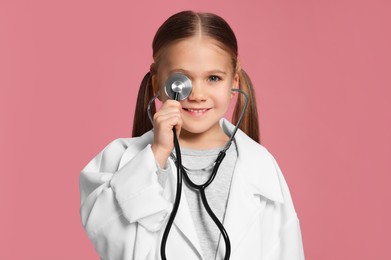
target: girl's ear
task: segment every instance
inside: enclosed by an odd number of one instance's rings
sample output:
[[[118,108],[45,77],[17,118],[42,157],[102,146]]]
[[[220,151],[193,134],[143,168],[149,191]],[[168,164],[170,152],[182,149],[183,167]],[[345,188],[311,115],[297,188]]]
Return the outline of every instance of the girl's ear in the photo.
[[[152,86],[154,95],[156,95],[159,90],[159,85],[158,78],[156,74],[153,74],[152,77]],[[161,100],[161,95],[160,96],[159,94],[158,99]]]
[[[240,78],[239,72],[236,72],[234,76],[233,85],[233,87],[231,88],[237,89],[239,88]],[[231,100],[234,95],[234,93],[232,90],[231,93]]]

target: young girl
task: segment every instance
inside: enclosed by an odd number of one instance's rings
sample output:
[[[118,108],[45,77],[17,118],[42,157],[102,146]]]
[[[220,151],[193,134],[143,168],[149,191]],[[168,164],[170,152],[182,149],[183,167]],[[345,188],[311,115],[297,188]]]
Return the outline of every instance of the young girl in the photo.
[[[239,88],[249,95],[249,104],[242,122],[213,181],[206,189],[206,196],[210,206],[228,234],[231,248],[230,260],[304,260],[304,255],[299,220],[295,211],[287,184],[275,159],[259,141],[257,110],[251,81],[239,64],[236,38],[230,26],[220,17],[214,14],[185,11],[171,16],[158,30],[153,41],[153,64],[141,83],[136,107],[132,138],[118,138],[110,143],[85,166],[80,175],[81,220],[87,234],[101,258],[105,260],[152,260],[161,259],[161,249],[162,237],[173,207],[176,191],[176,164],[170,156],[173,151],[173,127],[175,127],[181,149],[182,163],[193,182],[204,183],[209,177],[214,161],[229,139],[244,105],[243,98],[239,98],[235,108],[232,124],[224,118],[233,95],[232,88]],[[200,200],[200,194],[187,185],[183,185],[179,207],[165,246],[167,260],[225,259],[226,249],[220,231],[206,212]],[[174,73],[183,73],[191,80],[192,90],[187,99],[178,102],[167,97],[164,90],[165,81]],[[162,105],[157,112],[153,104],[153,129],[147,113],[148,102],[157,92]]]

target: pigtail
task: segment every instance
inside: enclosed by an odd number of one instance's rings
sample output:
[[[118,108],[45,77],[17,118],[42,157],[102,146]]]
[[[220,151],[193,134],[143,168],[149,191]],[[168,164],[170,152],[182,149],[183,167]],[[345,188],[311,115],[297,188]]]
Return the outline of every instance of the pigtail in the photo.
[[[153,97],[153,93],[152,80],[151,72],[148,72],[144,77],[140,85],[135,110],[132,135],[134,137],[140,136],[149,131],[153,127],[149,119],[147,109],[149,100]],[[151,106],[151,111],[153,115],[156,111],[156,107],[154,101]]]
[[[258,115],[256,103],[255,94],[252,83],[247,73],[242,69],[239,72],[239,85],[240,89],[247,93],[249,99],[247,108],[239,128],[256,142],[260,143],[259,129],[258,120]],[[233,114],[232,118],[232,122],[236,125],[239,119],[240,115],[245,103],[245,99],[243,95],[239,95]]]

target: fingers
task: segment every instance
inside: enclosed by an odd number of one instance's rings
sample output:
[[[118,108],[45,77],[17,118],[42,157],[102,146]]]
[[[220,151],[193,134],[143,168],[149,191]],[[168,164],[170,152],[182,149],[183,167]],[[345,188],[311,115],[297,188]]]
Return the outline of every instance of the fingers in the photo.
[[[176,112],[171,112],[173,113],[169,113],[161,115],[157,115],[154,120],[155,128],[160,129],[163,131],[172,131],[173,127],[175,127],[178,135],[183,123],[181,116],[181,115]]]
[[[171,129],[175,126],[177,128],[177,132],[181,127],[183,122],[182,123],[182,118],[181,116],[182,112],[182,108],[179,102],[178,102],[174,100],[168,100],[163,103],[163,104],[161,108],[155,113],[154,118],[154,124],[164,128],[167,129]]]
[[[162,105],[160,109],[156,112],[153,119],[154,121],[154,141],[153,146],[156,151],[162,151],[163,154],[169,154],[173,148],[173,132],[172,130],[174,126],[176,131],[178,137],[179,136],[183,122],[181,115],[182,113],[182,108],[179,102],[174,100],[166,100]]]

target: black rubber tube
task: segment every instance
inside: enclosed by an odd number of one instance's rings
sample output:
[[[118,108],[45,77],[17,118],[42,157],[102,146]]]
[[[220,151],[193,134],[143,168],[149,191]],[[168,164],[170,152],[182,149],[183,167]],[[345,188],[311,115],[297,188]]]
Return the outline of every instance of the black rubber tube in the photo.
[[[182,184],[182,175],[181,168],[182,170],[181,164],[182,166],[180,149],[175,127],[173,128],[174,140],[174,145],[177,156],[177,186],[175,200],[173,208],[165,229],[162,240],[160,253],[161,251],[161,256],[162,260],[166,260],[165,248],[169,233],[177,212],[178,210],[181,196]]]
[[[219,229],[223,237],[225,242],[226,250],[224,260],[229,260],[231,251],[231,247],[230,242],[228,235],[228,234],[225,229],[221,222],[218,219],[211,209],[207,201],[204,188],[203,190],[202,188],[200,191],[202,201],[205,208],[207,212]]]

